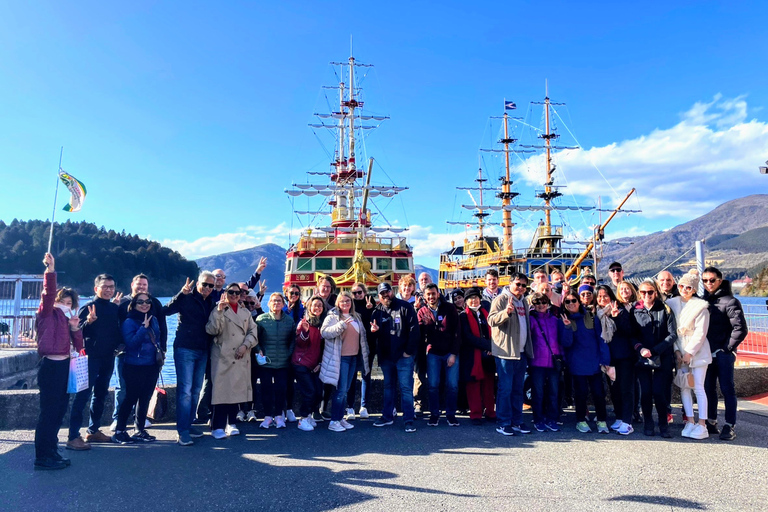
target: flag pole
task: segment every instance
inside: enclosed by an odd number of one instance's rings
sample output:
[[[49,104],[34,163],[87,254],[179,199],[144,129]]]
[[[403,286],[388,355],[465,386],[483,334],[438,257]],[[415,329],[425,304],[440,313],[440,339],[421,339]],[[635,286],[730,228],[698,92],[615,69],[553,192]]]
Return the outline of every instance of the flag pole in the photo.
[[[60,151],[59,167],[56,174],[56,184],[54,200],[51,222],[47,252],[50,253],[52,244],[53,230],[57,199],[58,189],[60,179],[59,174],[61,168],[63,153],[63,145]]]

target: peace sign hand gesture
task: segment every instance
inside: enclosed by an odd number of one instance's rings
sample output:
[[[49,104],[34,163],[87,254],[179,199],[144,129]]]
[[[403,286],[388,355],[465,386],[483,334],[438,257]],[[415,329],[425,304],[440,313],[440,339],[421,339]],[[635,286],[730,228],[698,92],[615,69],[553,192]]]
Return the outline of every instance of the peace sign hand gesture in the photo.
[[[151,321],[153,317],[147,313],[145,313],[145,317],[143,322],[143,326],[146,328],[149,328],[150,326]]]
[[[371,323],[370,329],[372,333],[378,331],[380,327],[379,327],[374,319]]]
[[[95,304],[93,305],[88,306],[88,314],[86,319],[88,324],[90,324],[96,321],[97,319]]]
[[[265,257],[261,257],[259,261],[259,263],[256,269],[256,273],[257,273],[261,274],[266,266],[267,264],[267,258]]]
[[[229,303],[227,295],[227,293],[226,292],[222,294],[217,306],[218,311],[223,311],[229,307]]]
[[[366,298],[366,308],[369,309],[373,309],[374,307],[374,303],[373,298],[369,295],[367,295]]]
[[[182,287],[181,292],[186,295],[191,293],[193,289],[195,281],[196,280],[191,280],[188,278],[186,278],[186,282],[184,286]]]
[[[566,327],[569,326],[570,326],[571,322],[569,318],[564,314],[561,314],[561,319]]]
[[[619,313],[619,309],[616,301],[612,301],[611,304],[611,309],[610,313],[612,317],[616,317]]]
[[[119,292],[118,291],[112,299],[112,302],[119,305],[123,297],[123,293]]]

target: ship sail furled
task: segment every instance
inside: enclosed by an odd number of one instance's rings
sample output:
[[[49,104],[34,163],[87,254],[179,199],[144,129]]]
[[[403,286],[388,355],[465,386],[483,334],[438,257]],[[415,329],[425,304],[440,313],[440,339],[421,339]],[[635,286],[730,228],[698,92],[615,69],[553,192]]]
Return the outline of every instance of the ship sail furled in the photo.
[[[462,204],[461,208],[473,211],[474,220],[470,222],[448,222],[455,225],[465,225],[467,229],[463,245],[455,246],[440,255],[439,286],[443,289],[483,285],[486,272],[490,267],[499,270],[501,285],[508,284],[511,273],[520,272],[530,275],[539,267],[549,273],[556,269],[568,274],[581,270],[594,273],[596,262],[593,254],[594,242],[584,251],[563,247],[564,235],[563,226],[553,225],[551,212],[586,211],[603,211],[591,206],[560,204],[559,199],[563,194],[555,181],[556,166],[553,161],[553,152],[579,149],[578,146],[555,145],[559,136],[553,128],[550,117],[551,106],[563,104],[551,102],[546,94],[543,102],[531,102],[544,108],[544,127],[536,133],[541,142],[536,144],[523,144],[511,136],[510,122],[531,127],[531,125],[509,115],[508,111],[516,108],[514,102],[505,101],[504,116],[491,117],[502,121],[502,134],[494,148],[482,148],[481,153],[502,153],[504,166],[498,187],[488,187],[481,167],[474,187],[457,187],[469,194],[473,204]],[[535,190],[534,197],[542,202],[536,204],[517,204],[519,193],[513,190],[511,156],[521,159],[520,153],[543,153],[545,172],[541,189]],[[536,226],[530,245],[524,249],[514,249],[512,212],[543,212],[543,217]],[[502,228],[502,238],[487,235],[488,230],[496,225]],[[502,222],[493,222],[489,219],[495,212],[502,212]],[[601,239],[605,225],[592,227]],[[488,204],[485,200],[490,195],[500,203]],[[470,240],[469,228],[476,228],[475,236]],[[625,202],[625,198],[611,217],[620,211]],[[478,192],[480,201],[476,201],[471,192]]]
[[[310,124],[310,128],[325,128],[335,136],[330,172],[312,170],[306,174],[314,176],[327,176],[329,183],[293,183],[285,192],[291,198],[322,198],[328,207],[302,210],[294,209],[295,214],[330,220],[330,225],[313,226],[311,220],[305,224],[299,240],[287,253],[285,285],[298,284],[303,287],[311,285],[322,275],[330,275],[343,289],[358,281],[373,285],[388,279],[395,285],[401,276],[413,272],[412,250],[402,235],[408,228],[374,224],[374,217],[384,216],[372,199],[390,199],[409,188],[395,185],[372,185],[373,158],[369,158],[366,172],[358,167],[358,141],[362,139],[364,132],[378,127],[388,116],[363,113],[364,102],[360,98],[361,89],[357,75],[358,68],[370,68],[370,65],[358,63],[353,56],[346,62],[331,63],[339,80],[338,85],[323,88],[338,91],[338,110],[327,113],[314,113],[320,122]],[[378,214],[372,212],[371,205]]]

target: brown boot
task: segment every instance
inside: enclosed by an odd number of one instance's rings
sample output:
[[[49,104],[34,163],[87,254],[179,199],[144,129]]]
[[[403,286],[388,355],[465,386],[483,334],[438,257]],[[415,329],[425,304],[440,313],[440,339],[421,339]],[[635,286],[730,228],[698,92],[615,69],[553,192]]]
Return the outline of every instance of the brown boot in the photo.
[[[90,443],[112,443],[111,437],[104,434],[99,430],[94,433],[88,433],[86,436],[86,441]]]
[[[85,451],[91,449],[91,445],[83,440],[82,437],[78,437],[78,438],[68,441],[66,445],[66,449],[77,451]]]

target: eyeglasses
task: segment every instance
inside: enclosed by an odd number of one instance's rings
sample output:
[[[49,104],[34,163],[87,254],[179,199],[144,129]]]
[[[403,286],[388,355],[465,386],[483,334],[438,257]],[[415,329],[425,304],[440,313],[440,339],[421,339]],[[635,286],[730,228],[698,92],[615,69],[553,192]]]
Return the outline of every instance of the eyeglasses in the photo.
[[[204,288],[214,288],[214,284],[210,283],[200,283],[200,285]]]
[[[612,268],[614,269],[610,269],[609,272],[614,273],[618,273],[623,271],[623,269],[621,268]]]
[[[540,301],[536,300],[538,301],[533,301],[530,303],[534,306],[545,305],[549,305],[549,303],[544,301]]]
[[[578,304],[579,302],[578,300],[572,299],[567,299],[562,302],[567,305],[568,304]]]
[[[682,290],[686,291],[693,290],[693,287],[686,285],[681,285],[683,284],[677,286]]]
[[[706,279],[702,278],[701,281],[706,284],[712,284],[718,281],[719,279],[720,278],[716,278]]]
[[[136,306],[137,305],[151,305],[152,303],[152,301],[148,299],[146,300],[139,299],[135,301]]]
[[[243,303],[247,306],[255,306],[256,304],[256,302],[252,301],[246,301]]]
[[[527,283],[514,282],[513,285],[516,287],[527,287]]]
[[[355,295],[361,295],[365,293],[361,290],[356,290],[352,292],[354,296]]]
[[[639,294],[643,295],[647,295],[650,296],[655,295],[655,291],[653,290],[641,290],[640,289]]]
[[[287,294],[290,296],[299,296],[300,294],[300,292],[292,291]]]
[[[239,290],[229,289],[231,290],[227,290],[227,294],[230,295],[238,295],[240,294],[240,290]]]
[[[100,285],[99,288],[107,290],[111,289],[115,289],[115,285]]]

